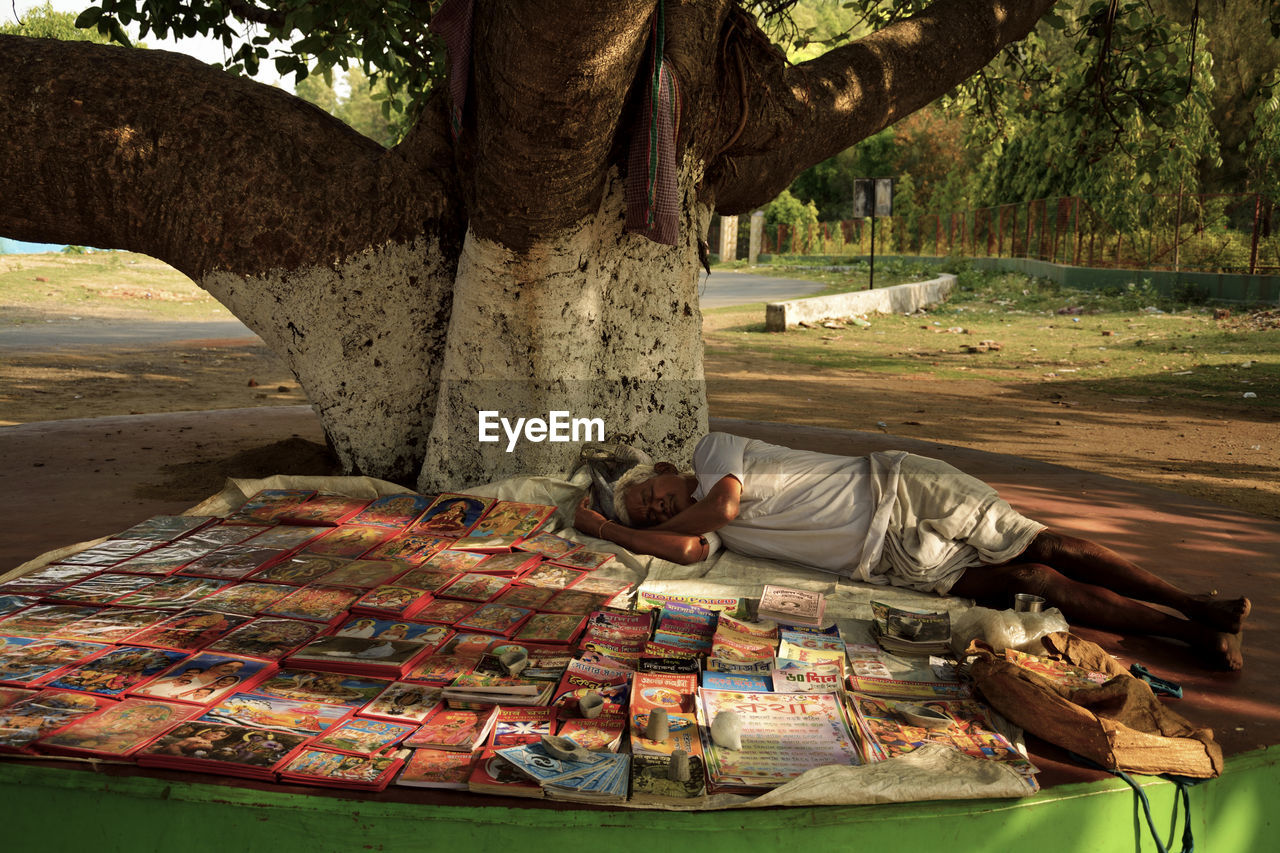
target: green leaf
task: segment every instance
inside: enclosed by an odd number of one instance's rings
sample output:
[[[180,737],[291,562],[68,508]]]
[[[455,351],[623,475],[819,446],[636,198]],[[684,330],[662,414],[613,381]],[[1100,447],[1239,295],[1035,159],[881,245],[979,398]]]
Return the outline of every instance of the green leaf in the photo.
[[[103,13],[101,8],[91,7],[81,12],[75,20],[75,27],[81,29],[88,29],[94,27],[102,17]]]

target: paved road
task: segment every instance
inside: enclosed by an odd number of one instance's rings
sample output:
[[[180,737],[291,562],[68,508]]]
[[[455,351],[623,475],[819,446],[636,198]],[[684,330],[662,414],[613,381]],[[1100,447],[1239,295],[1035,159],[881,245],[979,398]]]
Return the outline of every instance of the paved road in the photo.
[[[196,322],[120,321],[87,319],[75,321],[35,323],[0,328],[0,351],[54,348],[58,349],[95,346],[125,346],[199,339],[232,339],[257,338],[253,332],[236,320]],[[716,270],[709,276],[704,273],[700,279],[700,306],[705,309],[752,303],[769,302],[810,295],[824,286],[815,282],[787,279],[726,270]]]

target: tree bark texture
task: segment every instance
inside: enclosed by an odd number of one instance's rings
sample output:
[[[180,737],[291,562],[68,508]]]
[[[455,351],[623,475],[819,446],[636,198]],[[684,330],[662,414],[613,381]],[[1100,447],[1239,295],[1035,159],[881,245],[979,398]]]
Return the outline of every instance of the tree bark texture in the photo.
[[[648,45],[655,0],[476,1],[469,91],[460,138],[448,133],[447,94],[434,94],[402,144],[386,150],[301,99],[171,53],[0,36],[0,233],[13,238],[136,250],[169,262],[201,284],[288,361],[348,469],[430,488],[456,488],[517,473],[563,473],[576,456],[577,446],[522,441],[517,450],[478,441],[478,411],[495,410],[514,420],[558,410],[603,419],[610,432],[634,434],[651,452],[682,462],[706,425],[697,288],[698,250],[713,211],[739,213],[770,200],[800,172],[932,101],[981,67],[1004,45],[1025,35],[1053,0],[940,0],[925,12],[802,65],[791,67],[733,0],[667,0],[666,55],[678,74],[682,103],[677,140],[682,210],[678,245],[662,246],[622,232],[626,149],[650,66]]]

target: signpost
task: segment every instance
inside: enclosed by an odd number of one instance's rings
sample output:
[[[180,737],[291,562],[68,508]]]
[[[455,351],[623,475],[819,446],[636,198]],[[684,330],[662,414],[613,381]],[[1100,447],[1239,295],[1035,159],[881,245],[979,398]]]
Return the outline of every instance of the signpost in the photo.
[[[853,217],[858,218],[869,218],[871,231],[870,272],[868,289],[874,289],[875,229],[876,216],[892,216],[892,206],[895,177],[855,179],[854,184]]]

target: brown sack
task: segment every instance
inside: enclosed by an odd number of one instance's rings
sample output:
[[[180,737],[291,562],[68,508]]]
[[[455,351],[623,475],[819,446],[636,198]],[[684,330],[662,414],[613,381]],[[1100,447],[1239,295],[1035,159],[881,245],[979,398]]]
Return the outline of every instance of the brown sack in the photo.
[[[1101,685],[1077,688],[1064,687],[999,657],[989,648],[976,643],[969,650],[978,656],[969,671],[987,702],[1008,719],[1036,736],[1087,758],[1108,769],[1154,775],[1169,773],[1204,779],[1221,774],[1223,755],[1209,728],[1197,728],[1162,704],[1146,683],[1130,675],[1099,646],[1066,633],[1055,633],[1044,637],[1045,655],[1093,671],[1113,676]]]

